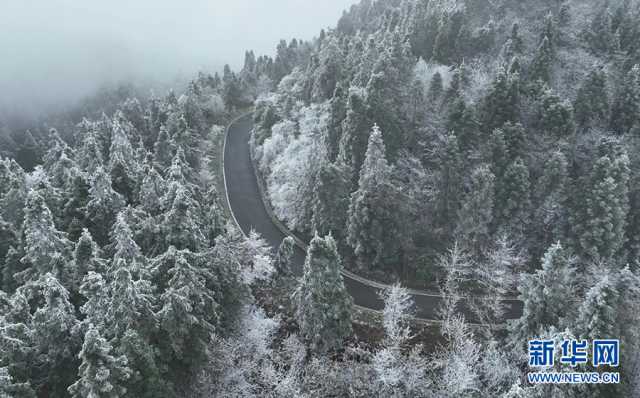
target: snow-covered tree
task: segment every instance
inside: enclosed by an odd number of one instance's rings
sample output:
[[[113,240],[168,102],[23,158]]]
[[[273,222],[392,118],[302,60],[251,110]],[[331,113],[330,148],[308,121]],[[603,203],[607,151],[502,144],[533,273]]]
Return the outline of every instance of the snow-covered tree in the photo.
[[[60,267],[68,260],[71,243],[66,239],[66,234],[57,230],[51,212],[47,206],[44,199],[40,193],[35,190],[31,190],[28,195],[25,210],[24,233],[24,250],[25,254],[21,261],[26,265],[30,267],[29,272],[36,277],[50,273],[63,276],[69,271]]]
[[[347,231],[347,241],[353,250],[361,267],[368,268],[378,268],[384,264],[385,257],[395,255],[394,220],[390,207],[389,195],[392,191],[390,178],[391,168],[386,160],[385,147],[380,130],[376,124],[371,132],[365,159],[361,169],[358,190],[352,194],[348,212]]]
[[[330,236],[323,238],[316,235],[310,243],[304,265],[304,273],[301,281],[296,291],[296,317],[301,330],[301,334],[304,339],[314,351],[324,352],[340,348],[344,339],[351,334],[351,321],[352,299],[347,291],[341,274],[342,264],[334,239]]]
[[[101,336],[99,331],[91,324],[84,338],[84,342],[79,357],[82,362],[80,365],[78,374],[79,378],[76,382],[69,387],[68,390],[72,397],[118,398],[124,396],[127,392],[122,383],[129,377],[130,370],[127,367],[127,358],[124,356],[115,356],[112,351],[113,349],[109,343]]]

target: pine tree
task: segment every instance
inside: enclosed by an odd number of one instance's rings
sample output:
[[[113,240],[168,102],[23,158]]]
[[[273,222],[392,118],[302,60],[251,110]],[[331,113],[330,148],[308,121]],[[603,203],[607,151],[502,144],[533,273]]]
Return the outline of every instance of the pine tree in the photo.
[[[563,101],[550,89],[543,92],[539,101],[539,115],[538,122],[541,130],[545,133],[553,137],[562,138],[570,137],[574,130],[573,110],[571,105],[565,101]]]
[[[475,116],[472,108],[467,105],[463,97],[457,94],[448,107],[447,122],[446,126],[448,131],[453,132],[457,138],[461,151],[466,152],[475,149],[478,143],[479,136],[477,130],[477,123],[475,120]]]
[[[36,398],[36,394],[28,383],[18,383],[14,382],[9,371],[8,367],[0,367],[0,398]]]
[[[574,105],[576,121],[579,127],[584,128],[603,126],[608,120],[609,104],[606,83],[606,75],[604,71],[598,68],[591,71],[586,78],[579,89],[577,95]]]
[[[530,193],[529,170],[522,160],[518,158],[507,167],[503,176],[499,179],[497,189],[495,200],[495,209],[496,214],[494,220],[497,228],[506,227],[514,232],[521,237],[524,233],[530,218]]]
[[[533,189],[532,196],[535,209],[532,219],[532,230],[536,237],[532,241],[532,253],[535,258],[539,258],[550,245],[561,240],[565,237],[568,224],[567,199],[568,169],[568,161],[562,152],[556,151],[546,161],[542,175]]]
[[[313,188],[313,206],[312,229],[323,235],[332,233],[339,242],[346,226],[347,215],[349,204],[349,197],[351,184],[350,179],[351,172],[344,164],[328,163],[321,167],[316,178],[316,183]]]
[[[445,229],[445,236],[450,236],[453,232],[463,190],[463,174],[464,167],[462,155],[458,144],[458,140],[455,135],[451,134],[445,136],[442,143],[438,148],[439,155],[438,158],[439,168],[437,184],[436,204],[437,224]]]
[[[123,267],[116,270],[108,289],[110,294],[110,297],[105,317],[105,330],[108,330],[109,336],[113,336],[115,345],[118,348],[118,339],[125,335],[128,330],[131,329],[144,336],[151,336],[156,328],[156,317],[153,311],[153,297],[151,284],[146,279],[133,279],[131,274],[127,268]]]
[[[335,242],[331,236],[321,238],[316,235],[310,243],[304,265],[304,273],[301,281],[296,291],[296,317],[301,330],[301,334],[313,351],[326,352],[341,347],[344,339],[351,334],[351,323],[352,299],[349,295],[344,284],[341,273],[342,265]]]
[[[191,168],[195,169],[199,169],[199,152],[197,136],[193,132],[184,115],[181,115],[178,119],[175,133],[172,136],[177,147],[182,148],[184,153],[185,159]]]
[[[160,170],[164,170],[170,166],[175,150],[175,143],[170,137],[166,128],[163,124],[160,128],[157,140],[154,145],[154,162],[159,166]]]
[[[365,154],[368,130],[371,125],[365,111],[364,99],[365,93],[364,89],[359,89],[351,88],[349,91],[349,99],[347,103],[347,115],[342,124],[342,135],[339,148],[338,159],[349,166],[356,172],[360,170]]]
[[[66,238],[66,234],[57,230],[54,223],[53,217],[43,198],[39,192],[33,189],[29,192],[25,209],[24,236],[24,245],[25,255],[21,261],[26,265],[30,267],[29,272],[36,277],[50,273],[62,276],[69,270],[59,268],[59,265],[69,257],[70,243]]]
[[[201,365],[205,358],[205,353],[211,335],[217,331],[219,316],[218,304],[214,296],[214,292],[208,288],[214,277],[209,270],[199,267],[192,254],[188,251],[178,251],[175,256],[175,260],[167,273],[170,278],[164,291],[160,297],[160,310],[157,315],[163,333],[166,339],[167,353],[170,357],[189,368]]]
[[[575,328],[580,333],[580,337],[584,339],[590,339],[599,338],[596,336],[609,336],[617,334],[617,310],[616,305],[618,301],[618,294],[617,287],[609,275],[604,274],[596,284],[587,291],[586,296],[579,309]]]
[[[111,234],[112,245],[114,253],[108,271],[110,275],[115,275],[120,269],[126,269],[133,277],[137,278],[146,275],[148,271],[146,268],[146,260],[136,242],[134,241],[132,232],[127,219],[126,213],[122,210],[118,215]]]
[[[518,55],[522,55],[524,51],[524,43],[519,31],[520,29],[518,22],[514,22],[511,29],[511,33],[508,39],[503,48],[503,53],[506,59],[510,59]]]
[[[432,77],[429,85],[428,96],[429,100],[434,104],[440,98],[444,90],[443,86],[443,82],[442,75],[436,71]]]
[[[86,215],[85,214],[86,207],[89,200],[89,185],[82,174],[77,174],[71,183],[70,191],[64,196],[68,197],[63,205],[62,214],[62,223],[61,227],[69,234],[69,238],[73,241],[77,240],[84,227]]]
[[[490,240],[490,226],[493,221],[495,176],[487,166],[480,166],[472,172],[467,190],[467,194],[463,197],[461,207],[458,213],[458,224],[456,230],[456,236],[459,236],[464,244],[476,253],[480,253]]]
[[[139,201],[142,207],[142,209],[152,216],[156,216],[160,214],[162,210],[162,203],[161,199],[166,188],[164,179],[152,165],[148,164],[145,167],[145,173],[140,190],[140,194]]]
[[[542,268],[533,274],[525,275],[518,286],[519,298],[524,304],[522,316],[511,325],[512,341],[519,346],[525,341],[541,336],[544,330],[551,326],[561,329],[568,325],[567,315],[564,310],[565,304],[571,302],[574,295],[573,290],[575,269],[573,265],[575,261],[558,242],[549,248],[542,259]]]
[[[106,330],[108,305],[110,304],[109,290],[109,286],[100,273],[89,271],[83,278],[79,291],[85,300],[84,304],[80,307],[80,311],[84,316],[84,322],[95,325],[100,330]]]
[[[533,59],[529,69],[529,77],[532,82],[540,81],[544,83],[550,83],[551,81],[555,56],[555,51],[550,38],[545,36],[541,42]]]
[[[614,31],[612,25],[612,16],[608,6],[605,5],[595,16],[587,33],[588,43],[594,51],[606,54],[613,49],[614,37]]]
[[[165,237],[165,242],[166,246],[175,246],[178,250],[188,249],[196,253],[205,247],[205,238],[200,227],[196,222],[195,212],[191,210],[197,207],[189,192],[183,187],[180,187],[176,192],[170,209],[165,213],[160,227]]]
[[[117,214],[124,207],[125,203],[123,197],[118,193],[114,191],[111,185],[111,178],[100,166],[90,180],[89,199],[86,212],[89,230],[96,241],[101,246],[107,245],[109,238],[109,232],[115,222]]]
[[[87,229],[84,229],[80,237],[75,246],[73,254],[73,258],[71,266],[73,271],[74,288],[71,290],[76,293],[80,291],[80,287],[86,275],[90,272],[104,273],[105,269],[105,265],[103,261],[100,257],[101,251],[97,244],[94,241],[90,233]]]
[[[78,153],[78,164],[81,169],[89,175],[92,175],[96,172],[97,168],[104,165],[104,163],[101,145],[97,136],[97,132],[94,130],[90,130],[84,137],[82,146]]]
[[[608,155],[603,156],[595,162],[585,187],[585,195],[575,212],[573,223],[577,241],[576,243],[580,253],[592,259],[610,259],[617,254],[624,244],[624,234],[629,206],[628,201],[629,162],[628,156],[624,153],[613,159]]]
[[[519,74],[510,75],[504,68],[500,68],[497,75],[490,88],[488,93],[484,99],[481,112],[482,125],[485,132],[490,132],[497,128],[501,127],[507,121],[518,122],[520,118],[519,111],[520,113]]]
[[[127,391],[123,384],[129,377],[130,370],[127,366],[127,358],[121,355],[117,357],[112,354],[113,347],[101,336],[99,331],[91,324],[84,338],[84,342],[79,357],[82,362],[78,371],[79,379],[67,389],[72,397],[118,398],[124,396]]]
[[[274,267],[276,271],[279,275],[287,275],[291,274],[292,266],[293,256],[295,249],[295,242],[293,238],[287,235],[282,241],[278,248],[274,261]]]
[[[391,191],[390,178],[391,169],[385,157],[385,148],[380,129],[375,124],[370,136],[365,159],[361,169],[358,190],[352,194],[348,212],[347,231],[347,241],[353,250],[361,267],[378,268],[384,264],[385,257],[394,254],[395,241],[393,230],[393,217],[390,210],[389,195]]]
[[[136,182],[138,179],[138,166],[135,161],[134,151],[127,131],[133,128],[120,112],[115,117],[113,123],[111,147],[109,151],[110,155],[108,167],[112,182],[113,189],[124,197],[128,203],[133,203],[137,196],[137,189]]]
[[[640,65],[637,64],[628,72],[615,98],[611,114],[611,118],[610,125],[613,130],[619,134],[628,134],[633,131],[640,132]]]
[[[39,394],[55,396],[63,396],[66,389],[73,381],[73,374],[78,365],[77,356],[81,343],[81,338],[78,334],[78,321],[75,316],[75,310],[69,299],[69,293],[52,274],[48,273],[43,275],[37,280],[22,286],[19,290],[29,301],[41,303],[34,312],[31,320],[30,331],[33,344],[32,348],[35,362],[30,363],[31,374],[29,378],[35,382]]]

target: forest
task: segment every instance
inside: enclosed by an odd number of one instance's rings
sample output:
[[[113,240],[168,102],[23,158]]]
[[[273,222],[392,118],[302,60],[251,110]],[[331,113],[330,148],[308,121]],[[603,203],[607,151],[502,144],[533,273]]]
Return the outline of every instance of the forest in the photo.
[[[186,85],[159,95],[127,86],[101,91],[78,106],[28,125],[0,119],[0,398],[67,397],[505,397],[640,397],[640,0],[363,0],[315,38],[279,41],[274,57],[246,51],[243,69],[197,74]],[[228,207],[222,164],[228,124],[251,111],[250,154],[270,208],[291,234],[308,243],[301,277],[292,274],[294,239],[287,237],[275,248],[256,232],[243,232]],[[620,339],[620,364],[606,369],[622,376],[618,384],[530,384],[527,344],[530,340],[589,340],[598,338]],[[345,270],[388,287],[379,291],[384,309],[364,312],[353,300],[344,279]],[[417,322],[413,290],[435,292],[443,301],[436,320]],[[504,300],[515,298],[523,305],[518,318],[507,320]],[[576,368],[556,361],[548,372],[571,372]],[[602,371],[587,363],[577,368],[585,372]]]

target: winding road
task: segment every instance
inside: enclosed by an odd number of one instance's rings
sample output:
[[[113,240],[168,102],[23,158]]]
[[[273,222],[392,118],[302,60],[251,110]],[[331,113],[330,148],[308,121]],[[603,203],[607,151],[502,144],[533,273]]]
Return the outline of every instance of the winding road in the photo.
[[[262,201],[259,187],[250,156],[249,140],[253,124],[252,114],[247,114],[233,121],[228,127],[225,139],[223,164],[226,193],[229,207],[236,222],[245,234],[249,233],[252,229],[259,233],[275,250],[286,235],[275,225]],[[344,272],[344,282],[356,305],[362,307],[373,310],[381,310],[384,306],[378,295],[383,285],[357,276],[349,272]],[[415,317],[423,321],[430,321],[437,322],[438,318],[437,314],[443,300],[440,295],[412,290],[410,292],[415,302]],[[505,318],[512,319],[522,315],[522,304],[516,300],[505,300],[507,307]],[[293,272],[297,275],[301,275],[305,256],[304,250],[297,246],[294,256]],[[474,320],[469,311],[461,310],[472,321]]]

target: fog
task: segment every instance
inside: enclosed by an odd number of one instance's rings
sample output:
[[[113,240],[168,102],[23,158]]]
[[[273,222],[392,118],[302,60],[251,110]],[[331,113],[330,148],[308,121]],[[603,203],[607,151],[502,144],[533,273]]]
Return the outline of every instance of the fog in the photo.
[[[357,0],[147,0],[0,0],[0,110],[11,113],[38,112],[69,104],[105,85],[129,81],[145,84],[159,84],[190,76],[198,70],[219,70],[226,62],[236,69],[241,68],[245,49],[253,49],[258,54],[274,54],[277,42],[282,38],[312,39],[323,27],[334,26],[342,12]]]

